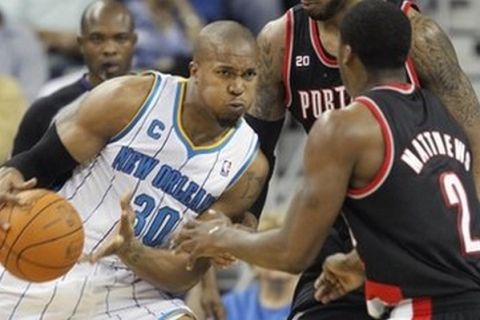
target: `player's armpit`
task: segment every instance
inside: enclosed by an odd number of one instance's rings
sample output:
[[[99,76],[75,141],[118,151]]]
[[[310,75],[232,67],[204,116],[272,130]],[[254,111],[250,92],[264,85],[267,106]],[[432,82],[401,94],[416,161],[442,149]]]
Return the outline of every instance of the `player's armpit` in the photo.
[[[262,152],[258,151],[258,152],[255,158],[247,169],[235,184],[222,195],[211,207],[210,209],[223,213],[234,222],[242,222],[245,217],[245,214],[257,198],[263,188],[268,172],[268,163]]]

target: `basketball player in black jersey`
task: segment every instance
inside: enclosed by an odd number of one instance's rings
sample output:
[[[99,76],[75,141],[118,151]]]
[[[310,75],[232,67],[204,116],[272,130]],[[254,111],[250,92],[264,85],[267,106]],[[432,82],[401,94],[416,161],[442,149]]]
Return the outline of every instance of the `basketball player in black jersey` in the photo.
[[[403,67],[411,42],[411,28],[408,19],[393,5],[380,0],[365,0],[349,11],[342,22],[338,59],[343,80],[349,94],[355,98],[348,108],[326,113],[314,123],[307,142],[304,161],[305,181],[291,203],[286,222],[282,228],[271,232],[251,233],[233,228],[223,220],[189,223],[178,240],[181,244],[179,249],[191,252],[193,260],[201,256],[212,256],[226,251],[245,261],[265,267],[295,272],[301,271],[315,259],[342,207],[358,242],[358,251],[365,265],[366,277],[366,296],[370,315],[376,318],[401,319],[477,319],[480,315],[480,239],[480,207],[477,200],[471,160],[472,153],[466,134],[440,101],[431,92],[408,83]],[[336,319],[359,319],[353,313],[350,318]]]
[[[282,17],[268,24],[260,34],[258,40],[261,52],[261,62],[256,103],[245,117],[260,136],[262,149],[267,156],[272,171],[275,162],[274,151],[287,109],[302,124],[307,132],[317,117],[327,110],[342,108],[350,101],[344,89],[339,75],[336,51],[338,44],[338,28],[343,17],[350,8],[362,0],[304,0],[301,5],[291,9]],[[388,0],[404,11],[410,19],[413,29],[413,44],[410,53],[411,61],[407,61],[405,70],[410,82],[419,82],[438,96],[455,118],[464,128],[470,138],[480,135],[480,106],[469,80],[460,68],[453,47],[445,34],[432,19],[420,14],[412,1]],[[332,231],[319,258],[303,273],[295,294],[292,306],[292,317],[297,314],[303,314],[302,319],[317,319],[361,318],[343,314],[349,310],[358,315],[358,309],[365,310],[359,303],[361,296],[357,295],[324,307],[314,299],[314,289],[313,284],[320,272],[323,260],[326,256],[335,252],[347,252],[351,247],[345,227],[340,220]],[[263,195],[252,209],[258,216],[261,212],[266,195],[266,188]],[[480,139],[471,139],[474,155],[480,155]],[[480,186],[480,170],[474,170],[477,186]],[[339,305],[342,313],[338,313],[337,303]]]

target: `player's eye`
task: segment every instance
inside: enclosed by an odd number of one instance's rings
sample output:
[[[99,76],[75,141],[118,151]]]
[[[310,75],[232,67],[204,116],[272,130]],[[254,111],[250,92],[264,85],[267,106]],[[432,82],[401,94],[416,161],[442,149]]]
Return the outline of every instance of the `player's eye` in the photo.
[[[233,74],[230,70],[222,69],[218,70],[217,69],[217,74],[221,76],[222,77],[223,77],[227,78],[232,76]]]
[[[243,78],[247,80],[251,80],[256,77],[257,73],[255,70],[248,70],[250,71],[245,72],[243,76]]]
[[[95,43],[93,44],[98,44],[102,42],[104,39],[105,38],[98,34],[91,34],[89,37],[90,42]]]

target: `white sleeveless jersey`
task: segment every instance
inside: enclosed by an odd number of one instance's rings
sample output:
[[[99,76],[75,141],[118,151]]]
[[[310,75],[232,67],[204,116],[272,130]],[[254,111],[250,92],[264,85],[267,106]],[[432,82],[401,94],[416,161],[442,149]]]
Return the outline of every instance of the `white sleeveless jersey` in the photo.
[[[121,213],[120,198],[126,193],[133,190],[132,206],[136,213],[135,234],[146,246],[165,247],[172,236],[179,231],[186,218],[194,218],[204,211],[239,179],[258,153],[258,138],[243,118],[214,145],[197,147],[193,145],[185,133],[180,118],[186,81],[176,77],[155,73],[155,81],[149,95],[130,124],[109,142],[93,160],[77,169],[59,192],[72,202],[82,217],[86,236],[84,253],[90,253],[96,249],[114,232]],[[136,277],[115,255],[104,259],[92,266],[86,263],[78,264],[63,278],[44,284],[27,283],[14,278],[2,270],[0,281],[0,319],[107,319],[111,317],[119,319],[168,319],[172,315],[188,311],[181,301],[155,288],[148,283]]]

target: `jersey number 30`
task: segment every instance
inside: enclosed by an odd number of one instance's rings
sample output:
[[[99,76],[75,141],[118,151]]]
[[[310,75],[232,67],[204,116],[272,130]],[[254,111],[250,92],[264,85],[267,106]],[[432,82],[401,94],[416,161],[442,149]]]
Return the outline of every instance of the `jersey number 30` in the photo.
[[[466,193],[462,183],[455,173],[450,172],[441,174],[440,181],[446,203],[448,207],[457,207],[458,221],[460,237],[460,240],[464,249],[465,253],[469,254],[480,253],[480,239],[476,239],[472,238],[470,225],[471,223],[471,214]]]
[[[180,215],[178,211],[166,206],[156,209],[155,198],[143,193],[135,197],[134,204],[138,206],[139,210],[135,210],[136,216],[134,228],[134,232],[136,237],[144,235],[142,241],[145,245],[153,247],[161,245],[166,236],[173,230],[180,218]],[[150,215],[155,211],[157,212],[149,219]]]

